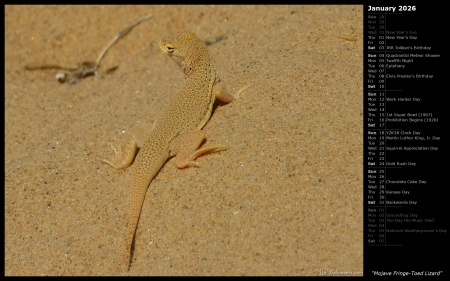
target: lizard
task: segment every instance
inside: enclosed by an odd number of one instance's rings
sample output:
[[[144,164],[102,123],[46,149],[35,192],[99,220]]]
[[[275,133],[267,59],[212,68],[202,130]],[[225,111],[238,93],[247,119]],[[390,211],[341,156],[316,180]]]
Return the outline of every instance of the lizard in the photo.
[[[116,155],[114,161],[101,160],[116,169],[124,169],[133,164],[132,173],[132,183],[130,209],[128,228],[126,239],[127,253],[126,257],[127,269],[130,269],[132,254],[135,238],[135,234],[146,192],[155,175],[169,158],[175,156],[174,160],[176,167],[180,169],[192,166],[199,166],[195,159],[204,154],[229,148],[227,146],[219,145],[198,149],[206,137],[202,129],[210,118],[216,98],[226,103],[234,101],[235,97],[226,91],[212,63],[205,43],[201,40],[191,31],[183,31],[176,35],[162,39],[159,43],[160,48],[180,66],[185,75],[185,80],[180,90],[173,97],[154,124],[152,129],[142,132],[138,135],[134,132],[123,150],[119,153],[112,147]]]

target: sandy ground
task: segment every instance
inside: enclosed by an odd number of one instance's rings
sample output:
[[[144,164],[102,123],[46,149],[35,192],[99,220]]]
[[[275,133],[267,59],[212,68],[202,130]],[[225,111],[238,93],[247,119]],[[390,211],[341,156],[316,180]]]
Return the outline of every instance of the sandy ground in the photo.
[[[314,6],[5,6],[5,275],[321,275],[333,270],[337,274],[361,274],[363,263],[363,208],[362,116],[363,14],[361,6]],[[152,123],[182,83],[183,74],[176,64],[159,49],[158,40],[183,30],[193,30],[201,39],[224,34],[226,39],[209,46],[212,59],[222,79],[231,93],[250,83],[254,85],[235,102],[218,107],[204,129],[207,139],[205,145],[229,144],[231,149],[199,158],[200,167],[178,170],[170,159],[152,182],[148,190],[137,232],[133,259],[130,271],[124,268],[126,226],[128,219],[132,168],[119,172],[99,161],[115,156],[109,144],[121,145],[137,122]],[[60,84],[55,80],[56,69],[25,71],[24,66],[51,64],[69,66],[88,60],[94,61],[101,50],[117,32],[149,13],[155,17],[135,28],[106,54],[99,71],[118,65],[116,72],[100,77],[88,77],[76,85]]]

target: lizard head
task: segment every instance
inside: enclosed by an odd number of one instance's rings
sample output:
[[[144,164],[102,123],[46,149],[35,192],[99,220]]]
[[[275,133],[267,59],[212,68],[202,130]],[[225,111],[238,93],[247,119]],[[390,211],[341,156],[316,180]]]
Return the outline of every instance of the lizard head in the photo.
[[[208,57],[206,45],[192,32],[188,31],[184,31],[174,36],[162,39],[159,44],[160,48],[176,62],[180,65],[184,72],[187,74],[191,71],[200,58],[204,57]]]

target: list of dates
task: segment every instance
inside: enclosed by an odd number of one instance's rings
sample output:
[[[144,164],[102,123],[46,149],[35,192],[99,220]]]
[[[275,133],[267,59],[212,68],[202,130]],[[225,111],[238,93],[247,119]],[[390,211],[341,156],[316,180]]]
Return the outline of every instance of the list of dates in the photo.
[[[443,56],[444,47],[443,42],[435,39],[442,27],[432,22],[423,20],[424,11],[421,6],[404,6],[384,7],[374,6],[365,6],[365,45],[364,101],[365,149],[364,153],[365,185],[365,246],[396,247],[404,247],[410,249],[415,248],[439,247],[439,243],[447,239],[448,223],[443,214],[443,206],[447,205],[445,180],[444,176],[447,172],[443,166],[446,161],[442,155],[446,148],[442,141],[445,136],[443,128],[449,128],[444,119],[444,105],[448,90],[445,83]]]

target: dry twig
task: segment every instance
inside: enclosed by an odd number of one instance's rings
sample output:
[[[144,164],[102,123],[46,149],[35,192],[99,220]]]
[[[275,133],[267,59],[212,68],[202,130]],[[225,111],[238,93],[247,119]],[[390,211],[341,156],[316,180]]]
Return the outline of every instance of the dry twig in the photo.
[[[119,32],[115,36],[101,52],[98,57],[96,62],[86,61],[79,64],[77,66],[65,67],[54,64],[50,64],[38,65],[35,66],[31,65],[26,65],[24,69],[29,71],[36,70],[42,70],[53,69],[64,70],[57,73],[56,77],[58,81],[62,83],[67,82],[70,84],[74,84],[78,83],[81,79],[93,75],[100,76],[102,75],[98,73],[98,69],[101,61],[108,50],[120,39],[126,35],[135,27],[141,23],[153,17],[151,14],[140,19],[130,26]],[[113,67],[108,69],[103,73],[105,74],[111,73],[116,70],[118,66]]]

